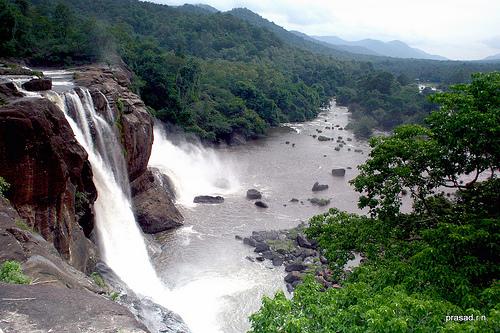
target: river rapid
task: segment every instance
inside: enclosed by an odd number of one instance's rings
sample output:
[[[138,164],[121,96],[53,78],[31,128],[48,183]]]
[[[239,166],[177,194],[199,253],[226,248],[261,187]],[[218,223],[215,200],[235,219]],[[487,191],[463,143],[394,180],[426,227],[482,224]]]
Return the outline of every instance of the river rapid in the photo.
[[[157,167],[170,177],[176,189],[178,205],[185,217],[185,226],[172,232],[157,235],[156,239],[162,248],[153,254],[152,261],[160,277],[172,292],[171,308],[180,314],[194,333],[211,333],[215,332],[234,333],[246,332],[249,328],[248,316],[260,308],[262,295],[272,295],[279,290],[285,290],[283,267],[273,267],[268,261],[261,263],[249,261],[246,256],[255,256],[252,248],[235,239],[235,235],[248,236],[252,231],[290,228],[332,207],[352,212],[359,212],[357,205],[358,195],[347,182],[357,175],[357,166],[366,160],[369,149],[366,142],[356,140],[351,132],[344,129],[348,122],[349,114],[346,108],[337,106],[333,103],[313,121],[295,124],[287,124],[271,130],[268,137],[238,146],[233,146],[212,150],[181,141],[173,144],[168,136],[156,129],[150,166]],[[263,192],[263,200],[270,206],[266,209],[259,208],[244,196],[251,187]],[[195,195],[222,195],[225,199],[223,204],[192,204]],[[320,207],[310,204],[306,199],[314,197],[331,199],[330,206]],[[330,186],[328,190],[314,193],[310,190],[316,181]],[[337,168],[347,168],[345,177],[333,177],[330,170]],[[346,143],[338,152],[334,148],[339,145],[336,141],[340,135]],[[324,135],[335,140],[321,142],[312,135]],[[293,198],[299,199],[298,203],[289,202]]]

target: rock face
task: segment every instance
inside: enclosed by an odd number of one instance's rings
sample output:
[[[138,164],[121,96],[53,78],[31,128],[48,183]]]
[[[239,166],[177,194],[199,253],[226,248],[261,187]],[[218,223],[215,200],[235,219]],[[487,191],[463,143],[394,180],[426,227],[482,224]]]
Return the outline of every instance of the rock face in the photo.
[[[332,175],[335,176],[341,177],[345,176],[346,170],[343,168],[336,168],[332,169]]]
[[[219,204],[224,202],[224,198],[220,196],[213,196],[204,195],[200,196],[196,196],[193,201],[194,203],[211,204]]]
[[[108,67],[104,66],[90,66],[79,69],[75,76],[76,84],[87,87],[91,93],[95,107],[99,113],[106,116],[108,105],[111,109],[125,154],[129,179],[131,186],[133,204],[139,224],[145,233],[156,233],[182,225],[183,217],[175,207],[173,193],[167,182],[162,182],[158,173],[153,174],[147,167],[153,143],[153,120],[142,100],[130,90],[132,74],[125,66]]]
[[[23,332],[27,333],[44,332],[97,332],[110,333],[114,332],[147,333],[147,328],[137,322],[133,315],[124,307],[112,301],[85,291],[58,287],[50,285],[6,285],[0,283],[0,298],[7,300],[2,302],[0,313],[1,320],[0,327],[4,332]],[[23,301],[16,301],[16,299],[27,299]]]
[[[168,179],[162,178],[158,171],[153,169],[148,169],[144,174],[134,180],[131,184],[131,192],[133,199],[134,210],[139,224],[144,232],[151,234],[161,232],[182,225],[184,219],[173,203],[172,193],[168,183]]]
[[[75,75],[75,81],[77,85],[87,87],[90,91],[97,111],[104,115],[106,114],[106,98],[115,118],[121,137],[122,144],[126,153],[126,159],[128,168],[129,180],[132,182],[146,172],[149,159],[151,152],[153,140],[153,120],[148,112],[144,103],[139,97],[130,90],[132,73],[123,66],[112,67],[98,66],[80,68]]]
[[[315,182],[312,188],[313,193],[314,192],[321,191],[328,189],[329,186],[325,184],[319,184],[319,182]]]
[[[27,90],[28,91],[42,91],[51,90],[52,88],[52,83],[51,79],[45,78],[41,78],[39,79],[33,79],[29,81],[22,84],[23,89]]]
[[[255,189],[249,189],[246,194],[246,197],[251,200],[260,199],[262,198],[262,193]]]
[[[92,178],[92,171],[85,151],[77,142],[72,131],[63,114],[55,105],[46,99],[36,98],[16,99],[0,109],[0,174],[11,186],[7,195],[13,205],[28,225],[36,230],[58,250],[62,257],[78,269],[85,271],[90,268],[89,253],[93,245],[88,239],[93,229],[93,220],[92,205],[97,195]]]

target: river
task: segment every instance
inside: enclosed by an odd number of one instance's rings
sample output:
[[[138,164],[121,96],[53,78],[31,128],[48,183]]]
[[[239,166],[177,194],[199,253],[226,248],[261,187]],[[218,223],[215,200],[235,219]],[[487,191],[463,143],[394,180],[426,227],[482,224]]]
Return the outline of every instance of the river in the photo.
[[[364,162],[369,150],[367,142],[356,140],[351,132],[341,129],[347,125],[349,115],[346,108],[332,104],[313,121],[297,124],[288,124],[271,130],[268,137],[237,146],[232,146],[214,150],[201,148],[195,145],[179,142],[173,145],[157,132],[150,165],[155,166],[167,165],[169,170],[164,170],[171,178],[177,189],[179,207],[185,217],[185,226],[172,232],[156,236],[161,248],[153,257],[153,262],[163,282],[173,291],[173,310],[180,314],[194,333],[210,333],[214,332],[235,333],[246,332],[249,328],[248,316],[260,308],[262,295],[272,295],[279,290],[285,290],[283,267],[275,268],[268,262],[260,263],[248,261],[245,257],[255,255],[252,248],[235,239],[236,235],[245,236],[256,230],[280,229],[293,227],[314,215],[325,212],[330,206],[352,212],[357,211],[357,194],[347,182],[358,174],[356,166]],[[192,204],[194,195],[211,195],[222,194],[226,202],[216,205]],[[263,201],[269,205],[268,209],[259,208],[245,197],[246,189],[255,188],[263,192]],[[339,145],[334,141],[321,142],[312,135],[322,135],[336,139],[341,136],[346,143],[338,152],[334,148]],[[326,207],[316,207],[306,200],[313,197],[330,198],[332,203]],[[315,194],[310,190],[316,181],[329,185],[329,189]],[[347,168],[345,177],[333,177],[330,170],[336,167]],[[303,202],[294,203],[289,202],[294,197]]]

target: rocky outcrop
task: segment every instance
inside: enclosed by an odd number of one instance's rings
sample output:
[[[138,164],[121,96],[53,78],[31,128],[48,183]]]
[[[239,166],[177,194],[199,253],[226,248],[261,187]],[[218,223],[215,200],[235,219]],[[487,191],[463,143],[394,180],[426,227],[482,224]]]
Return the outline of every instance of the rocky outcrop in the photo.
[[[107,107],[106,98],[115,118],[116,125],[121,135],[121,141],[126,153],[125,158],[127,162],[129,179],[132,182],[146,172],[153,142],[153,120],[148,112],[144,103],[139,96],[133,93],[130,88],[131,84],[132,73],[122,66],[111,67],[103,66],[92,66],[79,69],[75,75],[75,84],[86,87],[90,90],[96,109],[101,113],[106,115]]]
[[[47,78],[36,78],[38,79],[33,79],[22,84],[23,89],[27,90],[28,91],[44,91],[51,90],[52,88],[52,80]]]
[[[133,200],[134,209],[136,216],[138,222],[144,232],[149,234],[156,233],[177,227],[183,224],[183,217],[173,203],[173,193],[170,186],[168,178],[164,176],[155,169],[149,169],[131,183],[131,192]]]
[[[323,250],[319,248],[316,241],[307,238],[304,234],[305,224],[301,224],[295,228],[284,230],[258,231],[254,231],[251,236],[243,238],[243,243],[255,248],[254,252],[259,254],[255,257],[249,256],[245,257],[252,262],[264,262],[268,259],[273,266],[283,266],[286,273],[284,279],[286,283],[287,291],[292,292],[299,285],[307,274],[311,274],[325,289],[333,287],[339,287],[331,271],[328,266],[328,261],[323,255]]]
[[[62,257],[78,269],[85,271],[91,270],[93,263],[91,256],[94,246],[87,237],[92,233],[93,227],[92,205],[97,195],[92,178],[92,171],[85,151],[77,142],[72,131],[63,114],[55,105],[46,99],[38,98],[22,98],[14,100],[0,108],[0,174],[11,186],[7,195],[11,202],[27,225],[37,231],[45,239],[52,242]]]
[[[133,314],[124,307],[112,301],[84,291],[67,289],[49,285],[32,285],[26,286],[0,284],[0,298],[4,299],[0,308],[0,315],[1,319],[0,328],[6,332],[22,332],[26,333],[51,332],[95,332],[110,333],[114,332],[135,333],[147,333],[147,329],[135,319]]]
[[[114,122],[122,144],[127,165],[129,179],[132,189],[132,199],[138,221],[144,232],[149,233],[156,233],[182,225],[183,217],[175,207],[173,193],[163,193],[171,191],[168,186],[163,186],[160,179],[154,180],[154,175],[147,168],[153,142],[153,120],[141,98],[131,91],[131,81],[133,74],[124,66],[107,67],[95,65],[78,69],[75,75],[76,84],[88,88],[91,93],[96,110],[106,117],[109,107],[114,117]]]
[[[7,260],[14,260],[20,263],[24,274],[33,282],[29,285],[13,285],[0,283],[0,331],[33,333],[53,331],[58,332],[132,332],[136,333],[155,332],[190,333],[190,331],[178,315],[148,300],[138,296],[125,285],[108,266],[99,261],[91,277],[74,268],[61,258],[54,246],[29,227],[7,200],[0,198],[0,264]],[[106,280],[100,280],[99,275]]]

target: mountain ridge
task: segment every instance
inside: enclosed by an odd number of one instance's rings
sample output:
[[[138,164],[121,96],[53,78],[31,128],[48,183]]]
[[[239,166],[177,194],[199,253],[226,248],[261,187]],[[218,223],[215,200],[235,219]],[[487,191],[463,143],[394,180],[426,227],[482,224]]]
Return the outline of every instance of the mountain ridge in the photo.
[[[378,56],[387,56],[399,58],[413,59],[443,60],[448,60],[447,58],[437,55],[430,54],[422,50],[410,46],[404,42],[399,40],[394,40],[386,42],[374,39],[368,39],[370,38],[354,41],[348,41],[336,36],[309,36],[312,38],[332,45],[343,46],[356,46],[364,48],[376,53]]]

